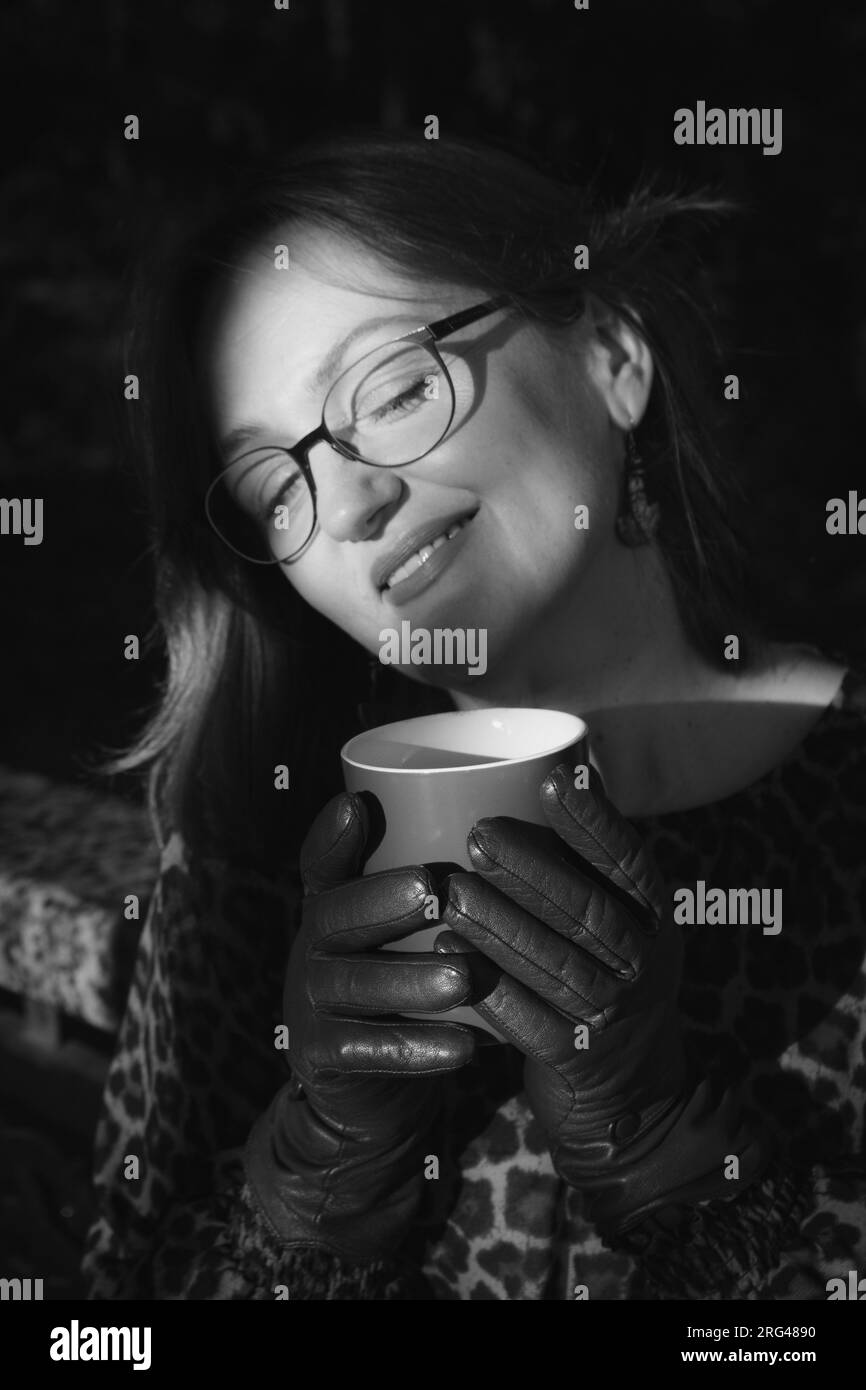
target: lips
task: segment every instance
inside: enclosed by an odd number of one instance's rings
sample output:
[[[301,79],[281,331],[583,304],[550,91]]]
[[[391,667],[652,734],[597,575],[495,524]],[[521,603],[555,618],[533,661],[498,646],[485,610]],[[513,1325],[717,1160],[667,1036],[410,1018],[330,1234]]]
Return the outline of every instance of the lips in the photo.
[[[419,551],[446,533],[455,525],[471,520],[477,514],[478,506],[471,509],[463,509],[458,512],[452,512],[430,520],[402,537],[374,566],[372,578],[379,593],[385,591],[391,575]]]

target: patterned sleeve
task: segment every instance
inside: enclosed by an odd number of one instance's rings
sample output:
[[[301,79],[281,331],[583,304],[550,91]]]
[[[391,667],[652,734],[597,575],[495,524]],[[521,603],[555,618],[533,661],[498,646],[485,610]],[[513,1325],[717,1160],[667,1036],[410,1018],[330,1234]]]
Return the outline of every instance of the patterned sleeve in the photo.
[[[860,1297],[855,1287],[866,1269],[866,1159],[857,1156],[809,1166],[790,1166],[778,1160],[770,1166],[761,1179],[735,1200],[709,1202],[691,1209],[679,1208],[662,1211],[610,1244],[636,1258],[638,1270],[630,1291],[631,1298],[680,1301],[775,1300],[819,1301]],[[866,1296],[866,1282],[863,1278],[861,1294]]]
[[[317,1249],[285,1250],[266,1226],[244,1181],[241,1154],[249,1129],[287,1079],[283,1055],[274,1046],[284,972],[300,890],[282,890],[252,872],[209,859],[192,866],[180,835],[174,834],[163,847],[159,874],[144,926],[126,1010],[106,1084],[94,1152],[95,1219],[87,1238],[83,1268],[90,1299],[380,1299],[429,1297],[414,1271],[379,1262],[357,1270]]]
[[[733,938],[692,938],[689,1038],[698,1047],[709,1029],[723,1030],[743,1077],[755,1077],[747,1104],[771,1123],[778,1141],[777,1157],[761,1178],[733,1199],[658,1214],[615,1243],[633,1256],[637,1267],[629,1292],[636,1298],[722,1300],[819,1300],[866,1296],[866,1160],[861,1132],[866,1078],[864,1042],[866,873],[863,848],[866,825],[866,672],[851,667],[835,699],[804,743],[768,778],[738,797],[736,817],[724,803],[706,809],[710,857],[674,871],[717,883],[742,883],[768,872],[782,884],[787,902],[784,942],[770,936],[763,961],[763,938],[750,938],[738,957]],[[716,982],[728,981],[729,1013],[708,1013],[709,1026],[697,1020]],[[755,1029],[755,1011],[761,1011],[760,1030]]]

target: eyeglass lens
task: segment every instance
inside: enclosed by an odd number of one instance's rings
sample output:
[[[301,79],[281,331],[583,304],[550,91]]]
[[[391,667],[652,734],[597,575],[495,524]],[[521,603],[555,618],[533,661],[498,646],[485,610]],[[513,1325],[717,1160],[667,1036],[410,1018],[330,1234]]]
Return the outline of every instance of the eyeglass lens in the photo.
[[[331,439],[361,461],[387,467],[410,463],[429,453],[447,432],[455,409],[451,383],[437,355],[423,344],[390,343],[365,356],[334,383],[324,403],[323,420]],[[211,486],[206,501],[208,516],[220,536],[236,553],[256,562],[275,563],[291,559],[307,544],[315,525],[314,501],[306,480],[297,463],[283,449],[267,447],[249,452],[222,471]]]

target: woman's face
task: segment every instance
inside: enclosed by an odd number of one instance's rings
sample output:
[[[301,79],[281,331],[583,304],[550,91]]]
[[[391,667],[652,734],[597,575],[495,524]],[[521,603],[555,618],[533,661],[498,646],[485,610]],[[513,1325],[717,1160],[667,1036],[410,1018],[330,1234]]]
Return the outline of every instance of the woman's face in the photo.
[[[318,530],[298,560],[279,569],[304,600],[373,653],[381,654],[385,630],[462,629],[485,631],[486,669],[491,675],[514,658],[521,644],[566,593],[578,595],[582,581],[612,540],[623,435],[611,404],[609,353],[602,353],[586,321],[566,331],[532,326],[501,310],[445,339],[440,348],[456,386],[457,409],[451,430],[425,458],[394,468],[377,468],[345,458],[321,442],[309,456],[317,488]],[[260,443],[292,445],[318,426],[329,383],[372,348],[490,297],[479,291],[403,278],[370,253],[340,238],[301,232],[289,236],[289,266],[277,270],[272,249],[251,257],[214,307],[206,332],[206,365],[219,437],[252,423],[261,430],[227,459],[227,463]],[[432,684],[480,691],[466,668],[399,665],[404,674]],[[413,560],[389,583],[388,571],[417,539],[419,548],[462,523],[419,569]],[[351,334],[352,341],[338,367],[332,357]],[[588,524],[575,526],[576,507],[586,507]]]

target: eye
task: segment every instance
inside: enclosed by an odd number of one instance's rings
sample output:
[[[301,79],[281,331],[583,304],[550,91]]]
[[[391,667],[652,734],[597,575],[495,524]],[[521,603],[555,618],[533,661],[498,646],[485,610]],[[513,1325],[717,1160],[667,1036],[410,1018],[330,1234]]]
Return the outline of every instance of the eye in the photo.
[[[303,475],[296,462],[283,448],[267,447],[251,451],[231,465],[222,478],[227,484],[231,473],[230,489],[236,506],[258,522],[271,520],[276,505],[293,500],[299,486],[304,487]]]
[[[277,506],[290,504],[301,488],[306,486],[303,476],[299,469],[294,469],[290,474],[282,479],[276,488],[270,491],[267,499],[264,503],[260,513],[259,519],[264,522],[271,520]]]
[[[426,378],[420,378],[411,384],[403,386],[397,393],[373,410],[366,412],[363,418],[378,423],[385,423],[396,418],[401,417],[420,406],[424,402],[427,383]]]
[[[351,423],[362,431],[401,422],[438,394],[435,384],[438,377],[437,362],[429,353],[413,344],[409,346],[388,344],[385,348],[370,355],[353,371],[348,373],[335,392],[331,403],[334,413],[342,424]],[[430,386],[431,378],[435,382],[431,392]]]

